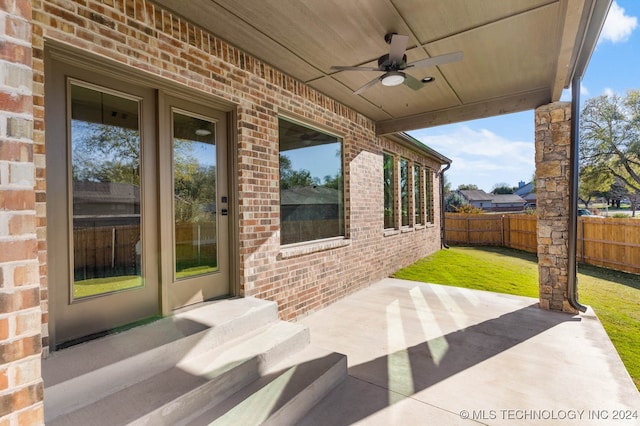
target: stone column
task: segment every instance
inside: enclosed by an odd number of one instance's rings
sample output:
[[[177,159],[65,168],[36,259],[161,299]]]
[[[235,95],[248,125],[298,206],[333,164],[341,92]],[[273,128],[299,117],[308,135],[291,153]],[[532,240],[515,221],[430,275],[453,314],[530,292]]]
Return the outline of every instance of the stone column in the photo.
[[[43,387],[41,375],[41,329],[42,313],[40,305],[40,281],[36,224],[35,177],[33,131],[33,119],[31,19],[31,0],[5,0],[0,3],[0,89],[0,425],[28,425],[43,424]]]
[[[538,224],[537,234],[538,240],[539,297],[540,307],[544,309],[572,313],[578,313],[568,302],[568,248],[570,209],[569,201],[571,184],[570,180],[571,156],[570,143],[571,121],[571,102],[558,102],[538,107],[535,112],[536,135],[535,146],[536,176],[535,174]]]

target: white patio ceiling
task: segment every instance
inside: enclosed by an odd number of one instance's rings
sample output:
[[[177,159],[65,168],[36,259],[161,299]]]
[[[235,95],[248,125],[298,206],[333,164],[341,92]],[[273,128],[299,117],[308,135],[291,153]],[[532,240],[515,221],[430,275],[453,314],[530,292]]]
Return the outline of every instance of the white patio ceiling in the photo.
[[[531,109],[559,99],[563,89],[569,86],[574,75],[583,73],[612,0],[188,0],[154,0],[226,41],[376,121],[378,134],[402,131]],[[332,71],[331,65],[362,66],[377,66],[377,58],[390,51],[383,35],[393,32],[408,36],[407,62],[462,50],[464,56],[461,61],[428,68],[407,70],[417,80],[430,75],[436,80],[415,91],[406,86],[388,87],[377,84],[358,96],[354,91],[382,73],[361,71]]]

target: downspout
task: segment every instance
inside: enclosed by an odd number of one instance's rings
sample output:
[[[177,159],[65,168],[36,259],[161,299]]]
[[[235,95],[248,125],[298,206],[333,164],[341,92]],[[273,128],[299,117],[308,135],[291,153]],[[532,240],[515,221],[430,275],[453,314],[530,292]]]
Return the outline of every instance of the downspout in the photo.
[[[579,170],[579,136],[580,114],[580,98],[579,94],[581,85],[581,76],[575,75],[572,81],[571,129],[570,136],[570,144],[571,166],[569,173],[569,178],[571,187],[570,200],[568,243],[568,301],[571,306],[581,312],[586,312],[587,308],[578,302],[577,285],[577,233],[578,211],[578,202],[577,202]]]
[[[441,248],[445,248],[447,249],[450,247],[446,244],[445,237],[445,217],[444,198],[445,200],[444,191],[444,173],[451,167],[451,163],[447,163],[445,167],[439,171],[440,183],[440,212],[441,218],[440,222],[441,234]]]

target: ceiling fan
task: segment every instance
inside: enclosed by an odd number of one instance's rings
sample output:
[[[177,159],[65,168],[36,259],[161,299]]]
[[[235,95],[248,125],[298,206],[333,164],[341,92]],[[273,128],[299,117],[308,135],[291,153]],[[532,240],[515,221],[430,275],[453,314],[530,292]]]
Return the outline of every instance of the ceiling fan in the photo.
[[[331,69],[341,71],[373,71],[384,72],[382,76],[377,77],[355,91],[354,94],[360,94],[372,86],[379,82],[386,86],[396,86],[402,84],[406,85],[414,90],[419,90],[427,82],[433,81],[433,77],[428,77],[421,80],[417,79],[403,71],[409,68],[424,68],[453,62],[461,60],[464,54],[460,51],[446,54],[407,63],[405,53],[408,41],[408,36],[394,33],[385,34],[385,40],[390,46],[390,50],[389,54],[382,55],[378,60],[378,67],[338,66],[332,66]]]

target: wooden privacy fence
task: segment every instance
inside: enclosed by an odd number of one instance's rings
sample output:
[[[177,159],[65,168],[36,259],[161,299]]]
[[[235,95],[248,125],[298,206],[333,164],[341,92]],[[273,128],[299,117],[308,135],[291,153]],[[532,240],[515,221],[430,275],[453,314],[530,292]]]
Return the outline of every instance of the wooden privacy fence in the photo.
[[[74,276],[76,280],[82,280],[115,276],[120,275],[137,275],[140,271],[140,225],[117,225],[115,226],[99,226],[83,228],[73,230],[73,246]],[[204,222],[202,223],[181,223],[175,226],[175,256],[181,267],[201,264],[203,259],[215,263],[217,250],[216,237],[216,222]]]
[[[640,273],[640,220],[634,219],[600,218],[589,218],[579,217],[578,221],[577,244],[577,261],[584,263],[634,273]],[[533,253],[537,253],[537,219],[536,215],[510,214],[501,215],[491,214],[469,215],[459,214],[446,214],[445,229],[446,243],[456,245],[493,245],[517,249]]]

